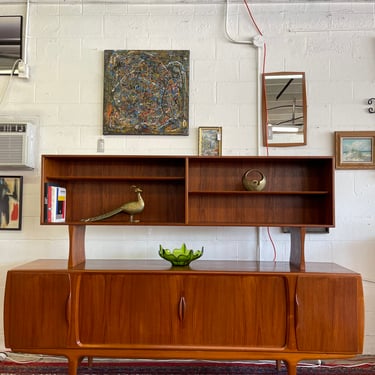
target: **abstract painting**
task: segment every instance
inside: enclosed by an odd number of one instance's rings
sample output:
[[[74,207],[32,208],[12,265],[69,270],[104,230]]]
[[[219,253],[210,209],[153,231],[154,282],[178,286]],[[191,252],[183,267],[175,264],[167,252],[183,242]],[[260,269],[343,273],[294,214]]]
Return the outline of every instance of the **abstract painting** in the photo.
[[[189,111],[189,51],[185,50],[104,50],[104,82],[103,135],[188,135],[189,131],[188,119]]]
[[[22,221],[22,187],[23,177],[19,176],[0,176],[0,230],[20,230]]]

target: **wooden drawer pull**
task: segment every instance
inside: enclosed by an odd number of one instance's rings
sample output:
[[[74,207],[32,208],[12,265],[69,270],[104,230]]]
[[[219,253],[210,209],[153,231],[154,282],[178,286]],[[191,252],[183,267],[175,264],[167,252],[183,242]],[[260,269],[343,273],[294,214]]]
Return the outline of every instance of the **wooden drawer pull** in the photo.
[[[186,302],[184,297],[181,297],[179,302],[179,306],[178,313],[180,321],[183,321],[184,319],[186,306]]]

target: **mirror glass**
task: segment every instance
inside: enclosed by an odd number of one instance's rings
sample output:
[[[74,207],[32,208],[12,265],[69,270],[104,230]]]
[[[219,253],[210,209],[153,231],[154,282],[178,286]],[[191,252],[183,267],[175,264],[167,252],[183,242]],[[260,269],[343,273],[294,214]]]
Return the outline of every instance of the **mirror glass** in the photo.
[[[18,66],[16,63],[16,61],[22,58],[22,49],[23,45],[22,36],[22,26],[23,16],[0,16],[0,75],[7,74],[9,75],[14,73],[18,75]]]
[[[277,146],[297,146],[306,144],[306,126],[307,128],[306,116],[307,112],[306,107],[306,97],[305,74],[302,72],[281,72],[277,73],[263,73],[263,96],[262,100],[263,132],[264,145]]]

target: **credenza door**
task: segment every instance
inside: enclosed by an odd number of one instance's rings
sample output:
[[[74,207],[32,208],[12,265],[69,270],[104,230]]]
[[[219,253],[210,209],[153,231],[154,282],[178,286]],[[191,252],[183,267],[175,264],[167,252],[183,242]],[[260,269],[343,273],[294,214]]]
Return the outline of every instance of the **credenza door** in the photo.
[[[320,276],[316,275],[299,276],[297,280],[296,295],[296,329],[297,347],[299,351],[314,352],[361,352],[363,344],[363,323],[364,319],[362,282],[360,276],[346,275],[325,274]]]
[[[286,344],[287,320],[287,299],[286,282],[282,276],[267,276],[202,274],[156,273],[105,273],[83,273],[78,278],[77,298],[78,334],[77,341],[82,345],[108,345],[117,347],[133,345],[140,346],[152,346],[175,345],[192,346],[275,347],[280,348]]]
[[[255,275],[224,275],[202,275],[186,277],[181,295],[185,298],[186,310],[184,318],[180,325],[182,341],[186,345],[197,345],[237,347],[257,348],[261,347],[278,348],[285,346],[287,337],[287,297],[286,282],[282,276],[263,276],[259,273]]]
[[[51,348],[49,347],[61,348],[66,347],[69,327],[70,317],[69,309],[70,303],[70,280],[68,272],[18,271],[9,271],[7,275],[4,309],[4,321],[5,343],[6,347],[16,350],[18,348]]]

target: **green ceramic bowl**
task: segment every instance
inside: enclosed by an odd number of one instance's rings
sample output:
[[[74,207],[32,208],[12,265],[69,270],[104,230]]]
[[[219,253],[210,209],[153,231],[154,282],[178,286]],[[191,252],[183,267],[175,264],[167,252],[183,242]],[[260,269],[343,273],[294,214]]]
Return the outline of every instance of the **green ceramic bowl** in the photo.
[[[161,244],[159,247],[159,255],[164,259],[170,262],[174,266],[187,266],[193,261],[201,257],[204,251],[204,247],[200,250],[195,251],[191,249],[187,249],[185,243],[180,247],[182,248],[177,248],[172,251],[168,249],[164,249]]]

